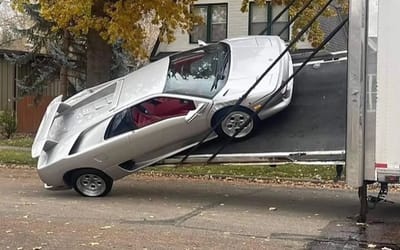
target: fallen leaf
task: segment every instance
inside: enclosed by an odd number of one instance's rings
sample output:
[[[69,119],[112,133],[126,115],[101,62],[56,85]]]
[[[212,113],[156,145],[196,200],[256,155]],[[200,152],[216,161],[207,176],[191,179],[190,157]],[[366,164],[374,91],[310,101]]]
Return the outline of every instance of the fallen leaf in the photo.
[[[27,205],[25,206],[32,205],[37,205],[37,203],[31,202],[26,202],[22,205]]]

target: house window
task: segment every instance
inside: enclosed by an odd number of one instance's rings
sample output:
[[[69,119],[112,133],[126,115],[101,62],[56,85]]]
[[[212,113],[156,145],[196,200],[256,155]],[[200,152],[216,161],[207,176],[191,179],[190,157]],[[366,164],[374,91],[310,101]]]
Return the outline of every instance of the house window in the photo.
[[[264,35],[276,35],[280,33],[282,29],[286,26],[289,20],[288,12],[284,13],[269,29],[265,30],[276,16],[286,7],[282,5],[271,4],[270,1],[264,5],[258,5],[253,2],[250,3],[249,20],[249,35],[259,35],[265,29]],[[289,39],[289,27],[281,34],[281,38],[286,41],[290,40]]]
[[[198,39],[207,42],[217,42],[227,37],[227,4],[211,4],[209,5],[195,5],[192,9],[193,13],[203,18],[203,24],[198,25],[194,26],[190,34],[190,43],[197,43]]]

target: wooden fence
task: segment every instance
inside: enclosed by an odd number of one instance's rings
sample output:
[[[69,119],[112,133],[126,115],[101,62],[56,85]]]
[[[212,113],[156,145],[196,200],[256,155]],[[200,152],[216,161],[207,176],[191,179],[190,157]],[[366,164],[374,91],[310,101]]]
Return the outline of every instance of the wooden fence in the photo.
[[[35,100],[35,96],[26,96],[18,100],[17,105],[17,131],[23,133],[36,133],[47,107],[53,98],[52,96],[42,96],[39,100]]]
[[[60,86],[59,82],[52,83],[44,90],[43,95],[39,100],[35,100],[35,96],[21,96],[17,87],[17,79],[23,79],[24,76],[29,73],[30,69],[26,66],[16,65],[7,61],[0,56],[0,110],[8,110],[16,112],[17,124],[18,128],[17,131],[21,133],[36,133],[49,102],[60,93]]]
[[[15,81],[16,69],[15,64],[10,63],[5,60],[0,58],[0,110],[9,110],[11,111],[15,109]]]

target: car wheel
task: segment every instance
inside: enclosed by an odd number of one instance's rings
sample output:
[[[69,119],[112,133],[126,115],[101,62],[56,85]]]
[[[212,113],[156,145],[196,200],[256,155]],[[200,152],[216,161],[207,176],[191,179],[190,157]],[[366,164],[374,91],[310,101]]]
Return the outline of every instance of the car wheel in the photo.
[[[231,138],[249,118],[250,120],[248,125],[242,129],[242,131],[237,134],[234,139],[237,140],[241,140],[250,137],[257,127],[259,122],[259,118],[257,116],[253,116],[254,112],[246,108],[243,107],[239,107],[234,110],[229,111],[229,107],[217,113],[213,120],[215,123],[223,119],[220,125],[216,127],[215,131],[219,136],[227,138]]]
[[[91,197],[95,197],[104,196],[108,194],[111,190],[113,182],[112,178],[107,175],[99,170],[91,169],[82,169],[75,171],[72,175],[72,185],[76,192],[84,196]]]

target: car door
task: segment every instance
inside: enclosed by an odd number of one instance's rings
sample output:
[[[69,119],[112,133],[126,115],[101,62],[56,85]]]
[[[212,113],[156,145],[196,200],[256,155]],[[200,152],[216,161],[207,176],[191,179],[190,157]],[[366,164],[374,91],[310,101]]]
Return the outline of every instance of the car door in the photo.
[[[203,98],[180,96],[163,95],[151,98],[131,108],[132,116],[136,129],[130,133],[129,137],[130,147],[132,151],[132,159],[137,167],[151,164],[175,153],[179,150],[184,148],[198,141],[207,132],[210,127],[210,120],[209,115],[212,104],[212,100]]]

